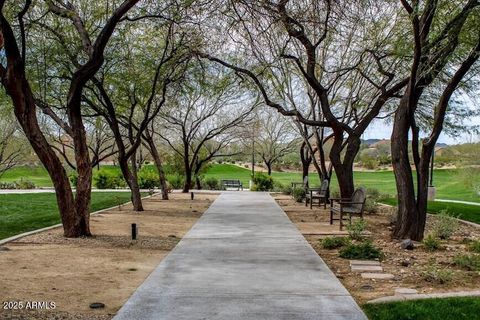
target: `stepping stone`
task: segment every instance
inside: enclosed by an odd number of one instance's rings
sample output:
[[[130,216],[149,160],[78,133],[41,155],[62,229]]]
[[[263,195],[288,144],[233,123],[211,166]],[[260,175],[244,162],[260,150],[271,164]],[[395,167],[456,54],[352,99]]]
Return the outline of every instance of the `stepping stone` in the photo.
[[[383,270],[382,266],[376,265],[354,265],[350,267],[353,272],[382,272]]]
[[[379,279],[390,280],[394,278],[394,276],[393,274],[383,273],[362,273],[361,276],[362,278],[369,279]]]
[[[419,292],[415,289],[405,288],[399,288],[395,289],[395,295],[403,295],[416,294]]]
[[[381,265],[379,261],[365,260],[350,260],[350,264],[351,266],[356,265]]]

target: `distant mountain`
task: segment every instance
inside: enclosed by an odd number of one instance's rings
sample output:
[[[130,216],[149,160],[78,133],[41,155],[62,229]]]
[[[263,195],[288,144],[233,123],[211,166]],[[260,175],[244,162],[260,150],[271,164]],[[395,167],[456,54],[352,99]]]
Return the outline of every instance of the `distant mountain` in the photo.
[[[382,144],[390,144],[390,140],[388,139],[363,139],[361,140],[362,144],[366,145],[369,147],[373,146],[371,145]],[[438,148],[444,148],[449,146],[448,144],[444,143],[437,143],[436,146]],[[411,142],[410,140],[409,142]]]

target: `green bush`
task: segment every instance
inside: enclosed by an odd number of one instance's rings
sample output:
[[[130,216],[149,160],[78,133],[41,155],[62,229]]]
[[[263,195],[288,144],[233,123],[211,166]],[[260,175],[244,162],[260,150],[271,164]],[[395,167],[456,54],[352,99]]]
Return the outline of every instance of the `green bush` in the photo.
[[[473,240],[475,241],[471,241],[467,246],[468,250],[473,252],[480,253],[480,240]]]
[[[35,186],[34,182],[31,181],[27,179],[21,178],[20,181],[16,181],[14,182],[16,185],[16,189],[35,189],[36,186]]]
[[[346,237],[327,237],[320,241],[322,246],[325,249],[331,250],[332,249],[336,249],[344,246],[350,244],[350,240]]]
[[[16,189],[16,186],[15,182],[0,182],[0,189]]]
[[[258,173],[254,176],[253,180],[253,184],[252,191],[269,191],[273,189],[273,183],[274,185],[273,179],[272,177],[264,174]]]
[[[126,186],[126,183],[122,175],[108,170],[101,169],[93,176],[94,184],[98,189],[112,189],[124,187]]]
[[[303,202],[304,198],[305,200],[306,192],[304,188],[296,188],[294,189],[293,190],[292,195],[295,201],[298,202]]]
[[[220,189],[219,186],[219,180],[214,177],[209,177],[205,179],[205,183],[207,186],[209,190],[216,190]]]
[[[366,241],[359,244],[350,244],[344,247],[340,250],[339,257],[347,259],[358,259],[369,260],[382,259],[383,255],[382,251],[374,246],[370,241]]]
[[[71,172],[69,175],[69,179],[72,186],[76,187],[78,179],[78,174],[75,172]]]
[[[159,176],[155,171],[151,170],[141,170],[138,175],[138,179],[139,187],[142,189],[154,189],[155,187],[159,187]]]
[[[274,181],[273,187],[273,191],[276,192],[281,192],[283,193],[286,187],[286,185],[284,185],[280,182],[278,181]]]
[[[459,223],[457,218],[449,214],[447,210],[441,210],[436,216],[435,221],[433,225],[433,233],[441,239],[446,240],[450,238],[454,234],[458,228]]]
[[[422,274],[423,276],[426,281],[431,282],[442,284],[449,282],[453,279],[454,274],[452,270],[444,268],[439,268],[439,267],[435,265],[430,265]]]
[[[347,230],[349,235],[351,239],[356,240],[360,240],[364,239],[362,234],[365,229],[367,224],[365,220],[363,219],[355,219],[353,223],[349,223],[347,226]]]
[[[185,180],[184,176],[177,174],[172,174],[174,175],[170,175],[166,178],[169,183],[172,189],[179,189],[183,188]]]
[[[454,263],[458,266],[465,269],[472,271],[480,271],[480,255],[476,254],[471,254],[473,255],[459,255],[454,258]]]
[[[433,234],[429,234],[423,241],[423,243],[425,247],[426,250],[432,252],[438,250],[440,247],[440,242]]]

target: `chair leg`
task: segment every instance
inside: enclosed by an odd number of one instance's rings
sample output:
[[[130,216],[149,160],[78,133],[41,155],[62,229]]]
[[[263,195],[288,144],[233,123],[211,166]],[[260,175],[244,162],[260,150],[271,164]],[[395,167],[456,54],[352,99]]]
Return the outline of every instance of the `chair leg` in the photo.
[[[330,210],[330,225],[333,225],[333,212],[334,211]]]
[[[344,230],[343,229],[343,212],[344,211],[340,210],[340,231]]]
[[[310,209],[312,209],[313,202],[313,198],[311,196],[310,201]]]
[[[307,207],[308,203],[308,197],[305,197],[305,207]]]

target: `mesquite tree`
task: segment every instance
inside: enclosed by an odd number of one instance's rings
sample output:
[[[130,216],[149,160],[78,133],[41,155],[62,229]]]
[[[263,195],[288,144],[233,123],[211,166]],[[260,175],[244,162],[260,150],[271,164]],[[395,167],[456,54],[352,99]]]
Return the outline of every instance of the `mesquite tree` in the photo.
[[[143,211],[140,191],[137,178],[135,157],[145,131],[154,118],[158,115],[166,100],[168,88],[183,76],[185,61],[188,57],[183,49],[183,35],[175,33],[174,22],[157,25],[145,22],[140,25],[137,21],[135,27],[136,32],[142,31],[145,38],[137,37],[134,32],[124,33],[116,44],[115,52],[111,52],[112,58],[101,71],[100,76],[93,78],[88,88],[88,95],[83,96],[84,101],[98,114],[104,118],[109,125],[115,139],[116,147],[118,151],[118,162],[122,173],[132,193],[132,201],[135,211]],[[161,39],[150,43],[155,35]],[[124,43],[129,43],[128,48]]]
[[[282,116],[269,109],[265,109],[256,113],[259,120],[259,129],[256,136],[256,151],[260,156],[267,168],[268,175],[271,175],[272,171],[272,165],[280,160],[281,158],[295,150],[295,149],[299,143],[299,141],[290,119]]]
[[[183,192],[188,192],[192,186],[193,179],[212,158],[228,155],[221,154],[221,150],[228,145],[232,139],[239,139],[233,130],[242,125],[252,112],[258,103],[257,97],[252,95],[232,73],[214,65],[204,67],[198,64],[192,64],[187,75],[178,91],[168,100],[168,106],[161,111],[160,115],[163,120],[162,126],[163,130],[159,131],[159,135],[183,161],[185,176]]]
[[[395,114],[392,136],[392,160],[396,181],[398,200],[398,217],[394,232],[396,237],[421,240],[424,233],[426,218],[429,171],[430,162],[436,143],[445,123],[446,117],[454,106],[450,102],[452,96],[465,78],[468,72],[475,66],[480,54],[480,2],[476,0],[447,2],[434,0],[420,1],[411,1],[401,0],[402,4],[408,14],[411,25],[408,41],[412,43],[413,52],[411,54],[410,77]],[[424,128],[427,137],[420,139],[419,117],[430,114],[429,128]],[[416,171],[416,181],[415,183],[408,154],[408,150],[410,131],[412,142],[413,160]],[[430,94],[436,98],[429,98],[430,104],[427,109],[421,107],[421,99]]]
[[[0,75],[3,85],[13,104],[15,115],[32,147],[49,174],[53,183],[65,236],[69,237],[90,236],[89,213],[92,171],[82,116],[81,97],[85,85],[101,67],[104,61],[104,52],[108,42],[122,16],[136,4],[139,0],[125,0],[105,19],[101,23],[94,23],[93,31],[86,28],[77,7],[70,2],[46,1],[46,6],[38,1],[33,8],[33,1],[26,0],[20,7],[18,1],[5,7],[7,1],[3,0],[0,3],[0,25],[4,40],[6,59],[6,66],[0,66]],[[47,27],[40,30],[48,33],[47,29],[64,28],[76,34],[78,42],[73,45],[82,49],[74,55],[82,55],[82,63],[70,65],[73,72],[68,82],[68,87],[64,101],[68,122],[62,121],[63,128],[71,137],[74,143],[75,160],[78,177],[76,195],[74,196],[67,174],[60,160],[42,132],[37,116],[37,105],[38,93],[31,84],[28,74],[29,62],[29,47],[43,40],[39,32],[27,34],[25,30],[25,16],[32,14],[32,19]],[[65,20],[73,25],[73,31],[65,25]],[[56,65],[49,65],[48,69],[55,69]],[[52,109],[51,114],[56,117]]]
[[[401,62],[388,51],[394,49],[389,39],[399,31],[394,22],[399,10],[388,5],[388,1],[368,4],[345,1],[319,1],[297,2],[282,0],[277,2],[267,1],[252,2],[246,1],[234,1],[230,8],[222,8],[222,13],[229,9],[231,20],[229,37],[235,40],[229,41],[223,38],[224,50],[219,49],[217,44],[210,53],[207,47],[198,55],[234,70],[240,75],[251,80],[262,95],[266,105],[286,116],[290,116],[307,125],[330,128],[333,135],[333,142],[329,155],[338,180],[342,197],[350,197],[354,190],[353,163],[360,148],[362,134],[383,108],[408,82],[403,75]],[[277,98],[271,87],[271,79],[278,73],[279,65],[285,61],[297,68],[299,77],[307,84],[316,96],[321,113],[321,118],[309,119],[302,109],[297,109],[287,101]],[[241,52],[245,57],[240,63],[238,57],[231,57],[231,52]],[[237,51],[230,50],[231,46],[239,47]]]

